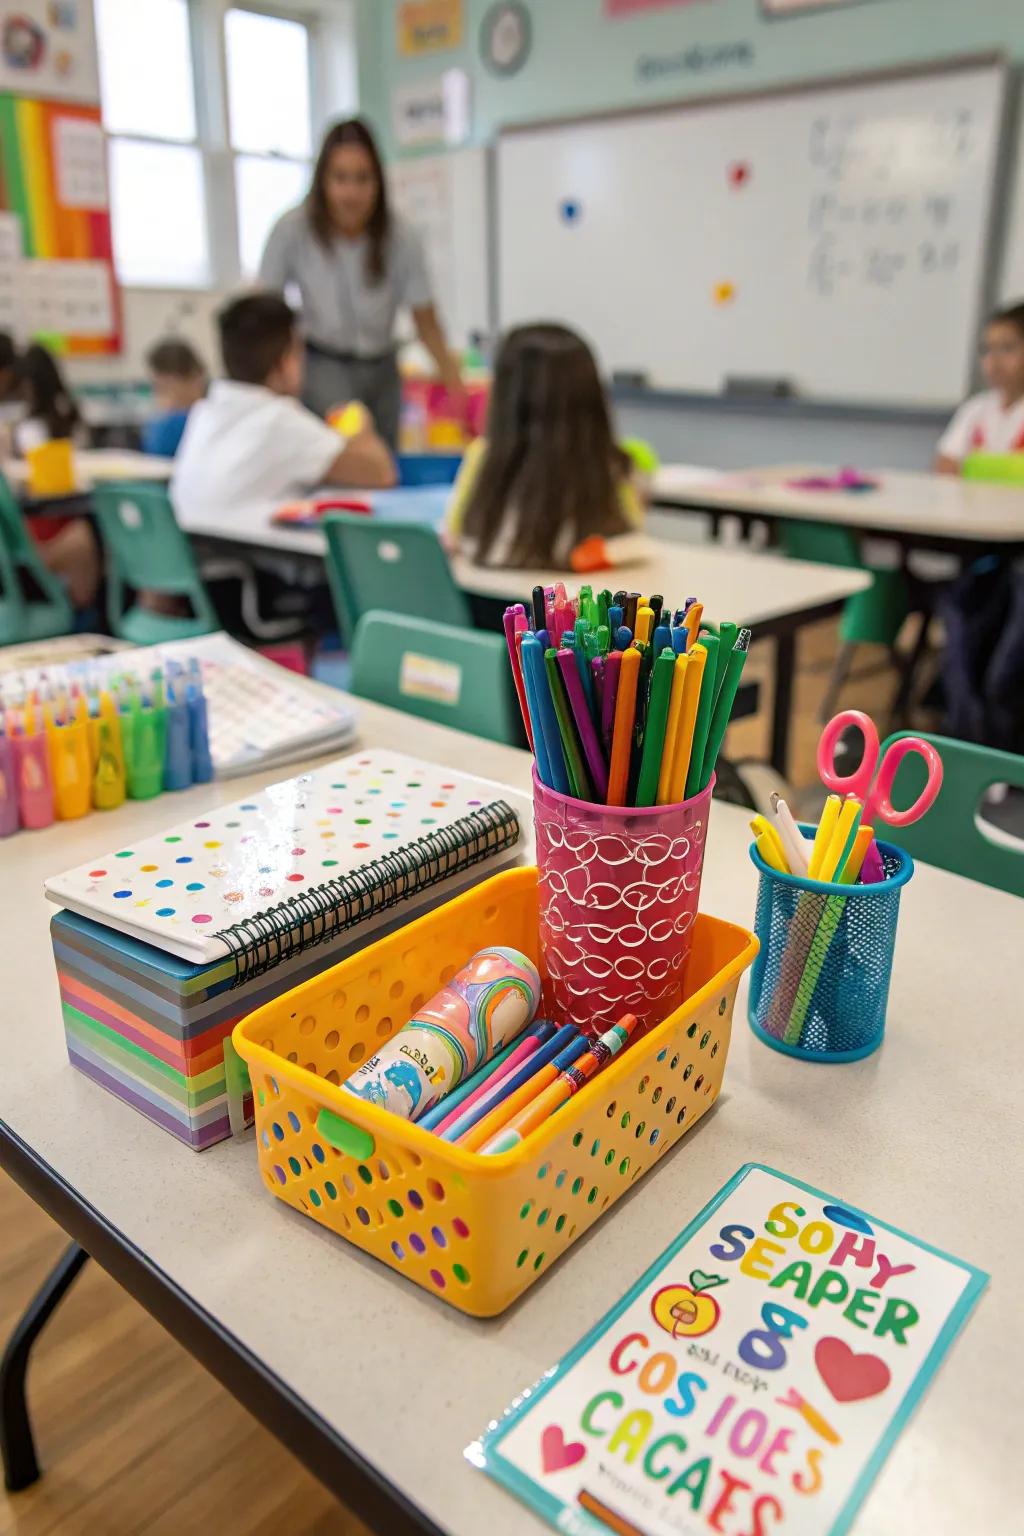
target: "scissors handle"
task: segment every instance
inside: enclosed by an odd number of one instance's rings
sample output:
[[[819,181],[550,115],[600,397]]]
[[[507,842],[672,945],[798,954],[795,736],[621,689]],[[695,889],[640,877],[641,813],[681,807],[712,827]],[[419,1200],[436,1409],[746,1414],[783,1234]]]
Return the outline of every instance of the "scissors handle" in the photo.
[[[817,749],[817,771],[822,783],[830,790],[841,795],[853,795],[863,800],[867,799],[868,790],[878,761],[879,741],[877,729],[872,719],[864,711],[846,710],[837,714],[824,728]],[[839,738],[851,727],[858,729],[863,737],[863,750],[860,764],[852,773],[842,776],[835,768],[835,749]],[[869,824],[865,812],[864,823]]]
[[[877,779],[865,804],[862,820],[864,824],[874,825],[877,817],[894,827],[906,826],[920,819],[934,803],[942,784],[943,768],[941,757],[933,745],[918,737],[908,736],[893,742],[883,754]],[[919,755],[924,761],[927,775],[925,786],[916,800],[904,810],[898,810],[892,805],[891,794],[897,772],[904,758],[912,754]]]

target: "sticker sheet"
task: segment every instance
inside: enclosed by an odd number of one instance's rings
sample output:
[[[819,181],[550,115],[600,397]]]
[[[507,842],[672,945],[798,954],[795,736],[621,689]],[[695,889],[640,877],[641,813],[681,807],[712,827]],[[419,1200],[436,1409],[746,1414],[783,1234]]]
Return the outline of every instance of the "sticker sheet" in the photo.
[[[989,1278],[974,1267],[803,1183],[757,1164],[743,1167],[601,1322],[535,1387],[527,1391],[466,1455],[564,1532],[646,1536],[775,1536],[776,1532],[815,1536],[845,1531],[910,1413]]]

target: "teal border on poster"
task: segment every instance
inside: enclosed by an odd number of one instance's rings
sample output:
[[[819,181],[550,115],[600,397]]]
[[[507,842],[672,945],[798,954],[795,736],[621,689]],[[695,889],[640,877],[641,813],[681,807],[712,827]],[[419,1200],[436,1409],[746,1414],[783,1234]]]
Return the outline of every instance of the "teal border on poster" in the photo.
[[[865,1217],[875,1228],[888,1231],[963,1270],[967,1276],[965,1287],[895,1413],[883,1437],[873,1451],[832,1526],[828,1536],[844,1536],[891,1449],[990,1278],[986,1272],[914,1236],[792,1176],[760,1163],[749,1163],[740,1168],[630,1288],[553,1369],[506,1411],[504,1417],[464,1453],[470,1459],[555,1526],[563,1512],[571,1513],[576,1529],[606,1532],[608,1528],[581,1510],[549,1493],[500,1454],[500,1443],[516,1424],[613,1325],[643,1289],[705,1223],[752,1171],[764,1171],[825,1202],[837,1204]]]

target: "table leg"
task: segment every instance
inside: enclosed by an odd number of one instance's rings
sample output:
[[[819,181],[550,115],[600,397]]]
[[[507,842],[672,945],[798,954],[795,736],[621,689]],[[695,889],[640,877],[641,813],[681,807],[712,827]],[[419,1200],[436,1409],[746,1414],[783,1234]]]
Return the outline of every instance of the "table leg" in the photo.
[[[7,1489],[13,1492],[27,1487],[36,1481],[40,1475],[26,1399],[26,1374],[32,1347],[88,1258],[88,1254],[76,1243],[71,1243],[55,1266],[13,1330],[0,1363],[0,1447]]]
[[[796,651],[794,630],[785,630],[776,635],[776,657],[773,706],[769,762],[784,779],[788,777],[788,756]]]

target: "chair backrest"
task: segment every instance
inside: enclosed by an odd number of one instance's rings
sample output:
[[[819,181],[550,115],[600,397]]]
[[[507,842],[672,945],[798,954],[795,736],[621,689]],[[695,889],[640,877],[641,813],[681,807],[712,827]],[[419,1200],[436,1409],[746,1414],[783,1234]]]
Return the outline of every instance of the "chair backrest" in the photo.
[[[177,523],[166,485],[144,482],[108,482],[93,489],[92,500],[108,560],[111,626],[117,634],[124,615],[124,583],[133,588],[189,598],[196,615],[210,630],[218,627],[216,615],[201,577],[190,542]]]
[[[26,528],[22,512],[5,478],[0,473],[0,644],[9,644],[59,635],[70,631],[74,624],[74,610],[62,583],[44,564]],[[38,598],[25,595],[22,579],[27,575],[41,594]]]
[[[980,798],[991,785],[1005,783],[1024,790],[1024,757],[951,738],[904,730],[889,737],[883,747],[908,735],[920,735],[936,747],[943,761],[943,784],[934,805],[920,821],[891,831],[891,840],[905,848],[913,857],[1005,891],[1024,897],[1024,845],[1015,845],[1011,839],[1001,840],[997,828],[982,832],[977,821]],[[895,778],[892,802],[899,807],[911,803],[924,787],[925,771],[919,756],[911,753],[902,761]]]
[[[779,544],[784,553],[791,558],[848,568],[861,566],[857,540],[851,530],[838,524],[799,519],[782,519],[779,523]]]
[[[360,617],[371,610],[381,610],[468,628],[472,621],[468,601],[455,582],[437,536],[431,528],[352,514],[334,513],[323,521],[328,547],[327,571],[339,623],[346,638],[351,641]]]
[[[495,741],[512,745],[523,744],[505,641],[500,636],[398,614],[376,611],[363,614],[358,623],[353,644],[351,686],[356,695]]]

